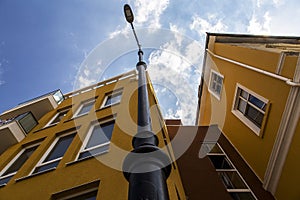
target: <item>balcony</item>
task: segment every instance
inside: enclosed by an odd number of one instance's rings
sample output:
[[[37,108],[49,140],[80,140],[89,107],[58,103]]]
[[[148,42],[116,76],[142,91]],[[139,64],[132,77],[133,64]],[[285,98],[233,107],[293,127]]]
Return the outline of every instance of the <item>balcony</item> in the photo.
[[[27,112],[12,118],[4,120],[0,120],[0,155],[7,149],[11,146],[19,142],[26,137],[27,133],[29,133],[38,123],[37,121],[31,112]]]
[[[63,95],[60,90],[55,90],[55,91],[48,93],[32,99],[19,104],[19,105],[9,110],[4,112],[0,115],[0,119],[10,119],[27,112],[31,112],[35,118],[35,119],[39,120],[43,115],[56,108],[60,102],[62,102],[64,99]]]

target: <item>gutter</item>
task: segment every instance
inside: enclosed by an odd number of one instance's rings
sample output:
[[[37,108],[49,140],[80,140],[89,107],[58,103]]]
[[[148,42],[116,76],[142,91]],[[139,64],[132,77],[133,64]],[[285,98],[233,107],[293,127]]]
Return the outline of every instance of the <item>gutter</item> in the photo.
[[[228,58],[215,54],[208,49],[206,49],[207,52],[214,57],[227,62],[234,64],[247,69],[263,74],[276,79],[283,81],[288,85],[292,87],[300,87],[300,82],[294,82],[293,80],[283,76],[281,76],[277,74],[260,69],[256,68],[256,67],[245,64]]]

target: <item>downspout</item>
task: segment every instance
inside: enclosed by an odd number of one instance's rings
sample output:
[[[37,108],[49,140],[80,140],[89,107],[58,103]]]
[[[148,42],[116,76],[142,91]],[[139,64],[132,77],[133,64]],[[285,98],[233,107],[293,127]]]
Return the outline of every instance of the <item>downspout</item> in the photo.
[[[300,104],[299,100],[300,96],[300,90],[299,86],[300,76],[300,58],[298,54],[298,59],[296,67],[293,81],[289,81],[288,83],[291,87],[289,95],[286,104],[282,119],[278,130],[277,135],[271,154],[265,175],[263,186],[266,190],[270,191],[274,195],[275,195],[277,188],[282,172],[293,138],[300,115]]]

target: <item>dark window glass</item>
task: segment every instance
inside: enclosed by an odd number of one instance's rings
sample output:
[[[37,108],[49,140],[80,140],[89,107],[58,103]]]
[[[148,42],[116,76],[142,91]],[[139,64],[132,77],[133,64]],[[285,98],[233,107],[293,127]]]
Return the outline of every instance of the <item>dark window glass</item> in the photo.
[[[244,114],[246,110],[247,103],[242,99],[240,97],[237,109]]]
[[[221,172],[218,172],[219,175],[223,183],[227,189],[247,189],[247,187],[244,183],[242,179],[240,177],[237,172],[233,171],[225,171]]]
[[[72,134],[70,135],[69,135],[59,138],[58,142],[56,143],[54,147],[51,151],[50,153],[44,161],[45,162],[58,158],[62,157],[71,143],[75,135],[76,134]]]
[[[9,182],[8,181],[12,178],[13,175],[6,177],[1,179],[0,177],[0,186],[5,184]]]
[[[83,152],[80,154],[78,159],[80,159],[94,156],[99,155],[103,153],[108,151],[109,149],[109,144],[107,145],[103,145],[105,146],[98,147],[94,149],[85,151],[86,152]]]
[[[58,165],[61,159],[71,143],[75,135],[76,134],[72,134],[66,136],[60,137],[54,146],[51,151],[43,162],[36,167],[33,173],[35,173],[45,171],[55,167]]]
[[[114,126],[114,122],[115,121],[103,124],[102,124],[95,126],[90,137],[86,146],[85,149],[91,148],[91,147],[99,145],[110,141],[112,134],[112,133]]]
[[[97,192],[98,191],[94,191],[92,192],[88,192],[90,193],[83,194],[79,196],[67,199],[68,200],[96,200]]]
[[[246,111],[245,116],[250,120],[256,125],[259,127],[261,127],[263,120],[264,114],[260,112],[254,108],[250,106],[247,106],[247,110]]]
[[[216,169],[233,169],[233,167],[232,166],[224,155],[209,155],[209,157],[213,164]]]
[[[229,193],[233,199],[234,200],[256,200],[250,192],[231,192]]]
[[[51,124],[55,124],[61,121],[64,116],[66,116],[67,112],[69,111],[67,110],[65,111],[63,111],[59,113],[56,117],[51,123]]]
[[[256,106],[257,107],[265,111],[265,103],[257,98],[251,95],[249,97],[249,102],[250,102]]]
[[[109,143],[112,136],[112,134],[114,126],[114,121],[113,121],[106,123],[97,125],[95,126],[94,127],[86,145],[84,148],[84,149],[80,154],[78,158],[79,159],[80,159],[93,156],[98,155],[102,153],[107,152],[109,148]]]
[[[36,168],[33,173],[36,173],[45,171],[56,167],[60,161],[59,159],[58,161],[52,162],[50,163]]]
[[[94,103],[94,101],[87,103],[82,106],[81,109],[77,115],[77,116],[82,115],[88,113],[91,109]]]
[[[243,97],[246,101],[248,98],[248,93],[243,90],[241,90],[241,97]]]
[[[36,146],[29,148],[24,151],[17,159],[6,171],[2,176],[4,176],[18,171],[21,167],[28,159],[35,150],[38,147]]]
[[[119,94],[113,94],[107,97],[107,98],[106,102],[104,106],[107,106],[115,104],[120,102],[121,98],[121,93],[117,93]]]

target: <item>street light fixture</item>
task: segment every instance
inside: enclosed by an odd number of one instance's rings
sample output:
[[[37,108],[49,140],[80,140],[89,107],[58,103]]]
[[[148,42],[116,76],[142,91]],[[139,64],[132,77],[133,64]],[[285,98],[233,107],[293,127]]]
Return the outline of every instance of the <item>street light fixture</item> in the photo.
[[[125,3],[124,8],[124,12],[127,22],[131,24],[132,29],[138,46],[138,52],[139,60],[136,66],[138,73],[138,130],[132,141],[133,150],[128,154],[123,163],[123,173],[129,184],[128,200],[168,200],[169,196],[166,181],[170,174],[171,170],[170,159],[158,146],[158,138],[152,131],[147,85],[146,72],[147,66],[143,59],[143,51],[141,50],[141,46],[139,42],[133,25],[134,17],[133,13],[129,5]]]

